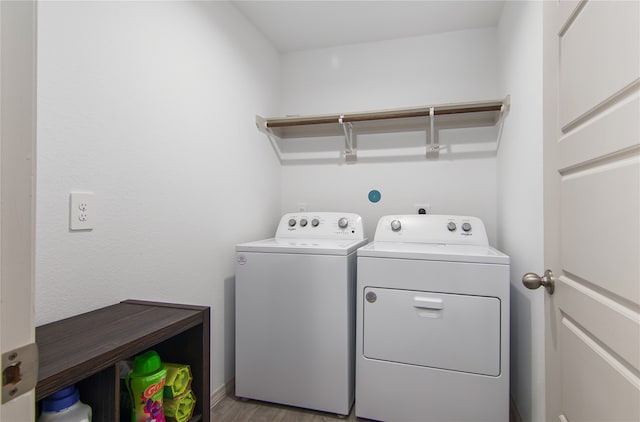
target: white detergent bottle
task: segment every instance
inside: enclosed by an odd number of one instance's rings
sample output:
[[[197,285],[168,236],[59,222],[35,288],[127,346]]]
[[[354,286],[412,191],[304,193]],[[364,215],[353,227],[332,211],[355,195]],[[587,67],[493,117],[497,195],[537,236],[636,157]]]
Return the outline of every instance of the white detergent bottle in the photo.
[[[43,399],[42,404],[42,412],[37,422],[91,422],[92,416],[91,407],[83,403],[79,399],[79,393],[74,384],[57,392]]]

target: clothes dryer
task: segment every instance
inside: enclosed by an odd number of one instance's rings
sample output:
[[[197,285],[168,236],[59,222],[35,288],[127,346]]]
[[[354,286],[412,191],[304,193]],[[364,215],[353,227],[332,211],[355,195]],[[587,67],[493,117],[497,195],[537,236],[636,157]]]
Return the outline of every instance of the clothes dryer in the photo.
[[[509,406],[509,257],[489,245],[482,220],[473,217],[430,215],[384,216],[379,221],[373,243],[358,249],[356,379],[356,416],[388,421],[508,421]]]
[[[366,243],[361,216],[349,213],[316,212],[287,214],[282,217],[275,238],[237,245],[236,250],[236,396],[345,415],[349,414],[354,398],[356,249]]]

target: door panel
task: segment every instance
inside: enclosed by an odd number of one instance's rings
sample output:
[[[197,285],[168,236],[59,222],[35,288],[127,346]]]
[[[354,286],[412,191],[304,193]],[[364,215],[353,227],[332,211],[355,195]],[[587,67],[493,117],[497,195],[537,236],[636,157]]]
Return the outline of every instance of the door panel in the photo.
[[[559,22],[563,22],[563,25],[571,20],[572,16],[577,13],[578,7],[582,5],[586,0],[567,0],[559,2]],[[561,28],[558,28],[558,32],[563,32]]]
[[[640,52],[637,41],[640,36],[640,2],[590,2],[586,3],[574,20],[560,37],[560,124],[563,128],[575,121],[638,79],[637,67],[640,62]]]
[[[565,317],[562,321],[561,334],[563,341],[562,362],[562,393],[564,400],[564,415],[570,421],[640,421],[640,382],[637,376],[608,351],[572,321]]]
[[[568,273],[560,277],[558,297],[562,302],[558,304],[563,313],[563,318],[579,321],[582,328],[589,336],[604,345],[615,355],[628,366],[633,367],[635,371],[640,371],[640,352],[638,348],[640,341],[640,330],[638,330],[638,313],[632,309],[633,305],[621,303],[591,289],[584,287],[581,282],[574,281]]]
[[[561,248],[564,270],[612,293],[640,305],[640,241],[638,235],[640,227],[640,158],[636,155],[631,157],[617,160],[607,164],[564,176],[561,183]]]
[[[618,153],[622,153],[636,147],[640,138],[640,125],[636,124],[640,114],[640,95],[636,89],[635,92],[597,117],[587,123],[576,128],[565,135],[559,144],[559,167],[563,173],[570,170],[572,166],[588,164],[596,160]],[[616,137],[610,137],[611,133],[616,133]]]
[[[640,421],[640,2],[608,1],[544,2],[544,71],[545,265],[556,274],[556,292],[545,299],[547,420],[573,421],[593,420]]]

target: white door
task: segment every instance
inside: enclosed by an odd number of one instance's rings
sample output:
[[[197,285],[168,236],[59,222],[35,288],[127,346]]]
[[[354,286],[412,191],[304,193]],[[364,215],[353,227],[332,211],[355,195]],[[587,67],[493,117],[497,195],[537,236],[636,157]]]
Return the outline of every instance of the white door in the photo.
[[[34,320],[34,204],[35,156],[36,30],[36,7],[34,1],[0,1],[0,200],[0,346],[3,356],[3,375],[2,402],[0,409],[0,420],[7,422],[34,421],[35,415],[33,382],[36,375],[28,345],[33,344],[35,339]],[[10,367],[5,373],[5,364]]]
[[[544,2],[544,136],[545,266],[554,272],[555,293],[545,293],[546,345],[546,408],[548,421],[640,421],[640,62],[640,2],[634,1],[579,1]]]

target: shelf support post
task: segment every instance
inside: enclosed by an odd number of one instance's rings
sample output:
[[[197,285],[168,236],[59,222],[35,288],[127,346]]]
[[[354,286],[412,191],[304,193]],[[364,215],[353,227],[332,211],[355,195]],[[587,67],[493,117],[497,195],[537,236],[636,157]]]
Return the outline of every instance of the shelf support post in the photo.
[[[337,121],[342,125],[345,136],[345,161],[348,163],[352,163],[356,162],[357,158],[357,152],[356,148],[354,144],[353,129],[353,125],[350,121],[346,123],[343,121],[344,115],[341,115]]]
[[[427,148],[426,158],[438,158],[439,152],[440,147],[438,142],[436,142],[435,123],[435,108],[431,106],[429,110],[430,130],[430,144]]]

